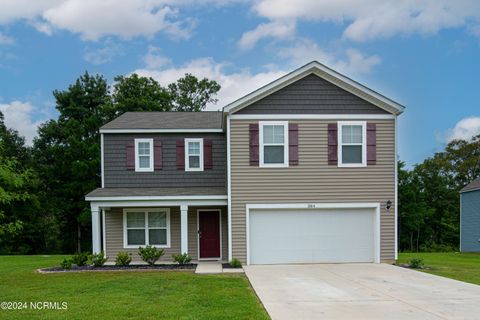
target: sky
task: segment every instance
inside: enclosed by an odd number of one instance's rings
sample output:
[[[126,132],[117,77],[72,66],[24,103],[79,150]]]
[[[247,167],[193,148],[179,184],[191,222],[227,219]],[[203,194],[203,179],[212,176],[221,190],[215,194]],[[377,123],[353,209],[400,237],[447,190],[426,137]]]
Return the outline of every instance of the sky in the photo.
[[[0,0],[0,111],[4,113],[7,126],[18,130],[30,145],[40,124],[57,116],[52,90],[65,90],[84,71],[101,74],[112,84],[114,76],[135,73],[154,78],[164,85],[173,82],[187,73],[216,80],[222,87],[217,105],[208,105],[208,110],[215,110],[314,59],[407,106],[399,121],[399,158],[411,166],[442,150],[446,143],[456,138],[469,139],[480,131],[480,0],[426,0],[422,1],[352,0],[107,0]]]

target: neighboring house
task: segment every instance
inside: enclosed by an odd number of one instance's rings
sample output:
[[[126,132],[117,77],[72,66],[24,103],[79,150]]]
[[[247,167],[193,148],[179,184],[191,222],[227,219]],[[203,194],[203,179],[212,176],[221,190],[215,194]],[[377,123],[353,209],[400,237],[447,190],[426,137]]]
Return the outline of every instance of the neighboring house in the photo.
[[[224,107],[222,112],[174,113],[126,113],[101,128],[102,162],[102,186],[87,195],[86,200],[91,202],[94,253],[103,250],[112,258],[120,251],[130,251],[138,261],[137,247],[152,244],[165,249],[164,261],[170,260],[172,253],[187,253],[195,260],[229,260],[235,257],[248,264],[344,262],[393,262],[397,257],[397,207],[396,142],[397,118],[405,107],[315,61],[304,66]]]
[[[460,251],[465,252],[480,252],[480,176],[460,191]]]

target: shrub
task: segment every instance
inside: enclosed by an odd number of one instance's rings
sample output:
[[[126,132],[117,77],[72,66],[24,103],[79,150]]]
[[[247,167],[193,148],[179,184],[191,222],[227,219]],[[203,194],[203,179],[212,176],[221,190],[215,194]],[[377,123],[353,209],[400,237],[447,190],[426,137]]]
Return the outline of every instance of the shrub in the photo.
[[[412,268],[416,269],[421,268],[424,266],[424,263],[422,258],[421,258],[414,257],[409,260],[409,267]]]
[[[145,248],[139,247],[139,254],[142,260],[150,265],[154,265],[157,260],[164,255],[164,251],[163,249],[159,249],[153,246],[149,245],[148,244]]]
[[[89,256],[91,264],[95,267],[99,267],[103,266],[106,261],[107,261],[108,257],[105,257],[104,253],[102,250],[101,252],[92,254]]]
[[[173,261],[178,263],[180,265],[185,265],[190,263],[191,261],[191,257],[186,253],[182,254],[174,254],[172,255]]]
[[[127,252],[118,252],[116,258],[115,265],[118,266],[128,266],[131,262],[132,261],[131,254]]]
[[[67,270],[71,269],[72,265],[72,259],[70,258],[65,258],[60,264],[60,265],[62,269]]]
[[[233,258],[229,263],[232,268],[241,268],[242,266],[241,262],[236,258]]]
[[[89,254],[86,252],[79,252],[72,257],[72,263],[78,266],[85,266],[87,263]]]

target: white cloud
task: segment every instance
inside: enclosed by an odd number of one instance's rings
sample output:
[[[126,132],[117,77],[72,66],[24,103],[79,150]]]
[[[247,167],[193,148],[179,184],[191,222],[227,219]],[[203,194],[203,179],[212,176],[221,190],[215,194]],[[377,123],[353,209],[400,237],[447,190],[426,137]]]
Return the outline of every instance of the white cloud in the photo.
[[[10,45],[14,43],[14,39],[11,37],[4,34],[0,32],[0,45]]]
[[[23,19],[29,20],[36,19],[40,15],[46,10],[52,7],[54,7],[63,2],[65,0],[34,0],[36,1],[28,0],[2,0],[0,3],[0,24],[4,24],[12,22],[16,20]]]
[[[423,1],[409,0],[400,1],[394,0],[346,0],[340,1],[318,0],[297,0],[293,6],[291,0],[257,0],[254,6],[254,10],[259,16],[267,18],[271,21],[275,21],[287,19],[300,19],[308,21],[333,22],[346,25],[343,36],[348,39],[356,41],[365,41],[380,38],[386,38],[401,34],[416,34],[428,35],[435,34],[442,29],[469,26],[480,21],[480,0],[427,0]]]
[[[153,46],[149,46],[147,54],[143,57],[143,61],[145,64],[146,68],[151,69],[157,69],[171,64],[171,59],[163,55],[160,48]]]
[[[31,145],[34,137],[36,136],[38,126],[45,120],[35,120],[34,116],[38,111],[30,102],[12,101],[11,103],[5,104],[0,104],[0,111],[4,114],[5,120],[5,124],[8,128],[12,128],[18,131],[20,135],[24,136],[28,145]]]
[[[95,40],[107,36],[116,36],[128,39],[139,36],[151,37],[159,32],[164,32],[176,39],[184,39],[189,37],[195,24],[195,19],[180,16],[180,9],[185,7],[200,6],[224,6],[241,0],[96,0],[0,0],[0,24],[8,24],[22,19],[42,33],[50,35],[56,30],[66,30],[79,34],[83,40]]]
[[[78,33],[85,40],[95,40],[107,36],[117,36],[128,39],[138,36],[144,36],[149,37],[161,31],[177,38],[188,38],[191,32],[192,20],[187,18],[180,18],[178,10],[174,7],[177,3],[182,4],[186,1],[150,0],[39,0],[35,1],[23,0],[1,0],[0,5],[0,24],[6,24],[18,20],[26,20],[39,31],[50,35],[56,29],[67,30],[74,33]]]
[[[92,64],[97,65],[103,64],[111,61],[116,56],[123,54],[123,50],[121,46],[117,44],[110,40],[108,40],[104,46],[100,48],[92,50],[93,49],[87,49],[83,56],[84,60]]]
[[[270,37],[280,39],[286,39],[290,38],[294,35],[295,29],[295,21],[274,21],[272,22],[266,23],[258,25],[255,29],[245,32],[242,36],[238,43],[239,47],[244,50],[247,50],[253,48],[257,42],[264,38]]]
[[[480,116],[471,116],[473,117],[468,117],[461,120],[456,124],[454,128],[447,131],[445,142],[449,142],[456,139],[471,140],[475,136],[480,134]]]
[[[188,72],[198,77],[205,77],[209,79],[216,80],[222,87],[218,96],[219,102],[215,105],[206,106],[208,110],[216,110],[252,91],[284,75],[286,71],[276,70],[272,69],[264,72],[253,73],[248,69],[244,69],[233,72],[227,72],[228,64],[224,63],[216,63],[212,58],[201,58],[190,61],[179,67],[172,66],[159,69],[150,69],[146,68],[133,71],[142,76],[151,77],[160,82],[163,86],[173,82],[182,77]]]
[[[277,49],[277,55],[281,58],[289,60],[296,67],[303,65],[313,60],[316,60],[340,72],[351,74],[357,74],[368,73],[377,65],[381,62],[381,59],[376,55],[367,56],[356,49],[351,48],[337,54],[332,52],[328,52],[319,47],[316,43],[308,39],[299,39],[293,46]]]
[[[43,12],[42,17],[56,28],[68,30],[74,33],[79,33],[84,40],[96,40],[107,35],[113,35],[128,39],[140,35],[149,37],[162,30],[170,30],[177,26],[170,21],[168,17],[176,15],[176,11],[168,6],[164,6],[163,1],[115,0],[67,0],[57,6],[50,8]]]

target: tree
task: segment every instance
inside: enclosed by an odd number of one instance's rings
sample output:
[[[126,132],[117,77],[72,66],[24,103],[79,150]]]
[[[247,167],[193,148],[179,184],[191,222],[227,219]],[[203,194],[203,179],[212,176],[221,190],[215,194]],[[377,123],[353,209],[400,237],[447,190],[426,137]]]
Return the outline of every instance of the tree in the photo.
[[[196,77],[188,73],[182,78],[178,79],[176,83],[169,84],[168,88],[173,100],[173,104],[175,111],[202,111],[208,103],[215,103],[219,100],[214,97],[222,87],[215,81],[204,78],[200,80]]]
[[[64,236],[62,250],[69,252],[75,249],[79,251],[90,243],[90,237],[83,237],[83,233],[89,235],[90,212],[88,203],[84,201],[85,194],[99,186],[100,182],[100,143],[99,128],[107,121],[107,108],[110,104],[109,88],[105,79],[101,76],[91,76],[86,72],[64,91],[57,90],[53,92],[56,102],[56,108],[59,113],[58,119],[46,122],[39,128],[38,137],[34,142],[34,152],[36,169],[40,176],[42,183],[42,207],[56,217],[61,225],[59,226]]]
[[[19,135],[17,131],[7,128],[4,122],[4,115],[0,111],[0,140],[2,144],[2,149],[1,153],[3,157],[8,159],[11,158],[15,159],[18,161],[17,165],[24,166],[30,161],[30,153],[28,149],[25,145],[25,139]]]
[[[445,250],[458,248],[459,238],[459,190],[480,175],[480,136],[475,136],[470,141],[462,140],[454,140],[448,144],[443,152],[439,152],[428,158],[409,171],[404,169],[404,165],[400,162],[398,175],[399,179],[399,246],[401,250]]]
[[[136,74],[133,74],[129,76],[118,76],[114,78],[115,82],[112,97],[113,105],[110,106],[110,111],[109,118],[112,119],[120,115],[125,112],[134,111],[172,111],[172,96],[168,90],[164,88],[155,80],[153,78],[141,77]]]
[[[12,204],[28,200],[29,194],[22,190],[28,179],[28,172],[18,172],[16,166],[15,160],[7,160],[0,156],[0,234],[0,245],[8,238],[17,234],[21,231],[23,226],[21,221],[5,215],[5,208],[12,205]]]

